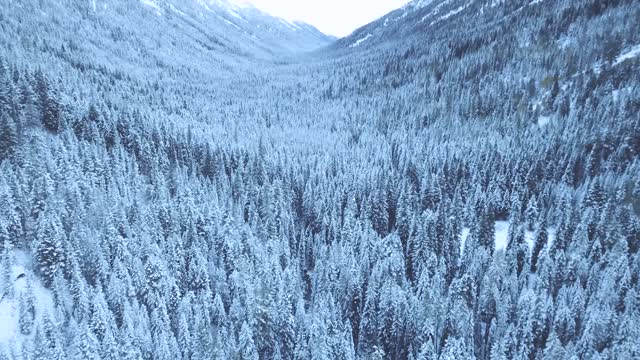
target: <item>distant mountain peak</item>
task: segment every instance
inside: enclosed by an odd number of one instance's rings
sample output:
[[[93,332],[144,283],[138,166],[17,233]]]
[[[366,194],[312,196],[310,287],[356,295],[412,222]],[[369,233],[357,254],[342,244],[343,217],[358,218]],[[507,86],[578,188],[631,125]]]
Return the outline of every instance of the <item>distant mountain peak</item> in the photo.
[[[246,53],[251,47],[259,48],[261,52],[265,51],[274,54],[282,51],[293,52],[310,51],[330,44],[335,38],[324,34],[311,25],[297,21],[293,22],[266,13],[244,0],[138,0],[149,11],[159,16],[171,15],[197,22],[206,34],[220,40],[224,43],[226,38],[229,42],[228,48],[243,48],[242,52]]]

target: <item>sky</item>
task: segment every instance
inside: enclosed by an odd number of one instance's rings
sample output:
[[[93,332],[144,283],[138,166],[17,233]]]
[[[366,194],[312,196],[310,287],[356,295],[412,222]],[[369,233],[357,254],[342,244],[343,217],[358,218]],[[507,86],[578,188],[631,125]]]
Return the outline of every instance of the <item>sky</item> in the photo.
[[[236,0],[235,3],[249,3],[261,10],[275,16],[291,21],[302,21],[314,26],[326,34],[342,37],[348,35],[357,28],[377,19],[391,11],[400,7],[409,2],[409,0]]]

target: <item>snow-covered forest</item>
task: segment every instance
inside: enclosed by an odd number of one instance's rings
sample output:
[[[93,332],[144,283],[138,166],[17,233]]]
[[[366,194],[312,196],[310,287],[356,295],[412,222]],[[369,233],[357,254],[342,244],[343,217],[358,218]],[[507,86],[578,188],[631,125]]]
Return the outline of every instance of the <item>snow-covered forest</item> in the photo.
[[[417,0],[337,41],[304,24],[281,21],[252,9],[235,8],[221,0],[0,0],[0,360],[54,359],[195,359],[640,359],[640,3],[636,0]]]

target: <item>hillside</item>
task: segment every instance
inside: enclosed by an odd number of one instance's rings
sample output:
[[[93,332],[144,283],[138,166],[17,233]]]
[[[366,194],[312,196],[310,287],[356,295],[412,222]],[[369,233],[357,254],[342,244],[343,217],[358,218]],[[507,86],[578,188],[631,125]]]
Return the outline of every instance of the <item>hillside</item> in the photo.
[[[308,25],[289,22],[220,0],[0,1],[0,359],[631,359],[640,357],[640,288],[640,51],[640,4],[636,1],[576,1],[416,0],[340,40],[329,38]]]

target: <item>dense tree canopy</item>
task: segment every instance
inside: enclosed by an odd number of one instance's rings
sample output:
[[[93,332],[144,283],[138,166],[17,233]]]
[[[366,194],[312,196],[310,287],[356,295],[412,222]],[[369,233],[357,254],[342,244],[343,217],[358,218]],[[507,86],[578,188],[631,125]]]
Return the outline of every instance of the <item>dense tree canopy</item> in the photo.
[[[139,10],[124,13],[124,1],[96,13],[77,2],[4,2],[0,10],[0,214],[1,280],[5,300],[18,303],[20,343],[0,344],[0,358],[19,359],[482,359],[639,358],[640,292],[640,61],[634,57],[618,63],[618,56],[639,43],[637,1],[554,1],[550,2],[473,2],[460,16],[422,22],[409,36],[388,34],[380,42],[349,49],[341,40],[331,48],[294,58],[252,59],[216,52],[208,58],[188,24]],[[17,254],[28,254],[34,276],[23,291],[14,291],[11,270]],[[170,41],[134,28],[136,21],[173,28]],[[53,307],[39,310],[31,281],[40,282],[53,297]],[[183,50],[171,63],[162,48],[177,37]],[[509,222],[504,246],[496,241],[498,225]],[[431,7],[407,15],[416,19]],[[110,11],[122,15],[109,22]]]

